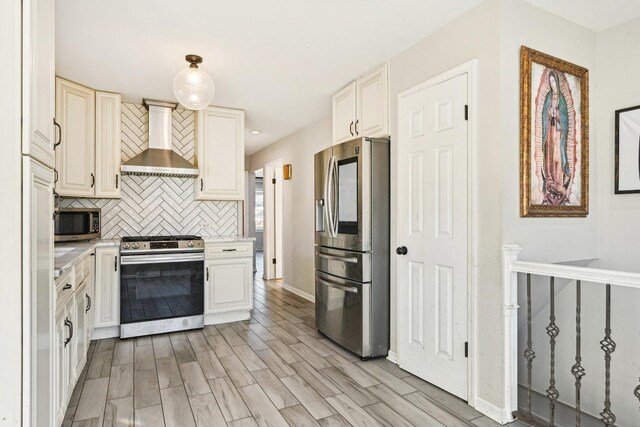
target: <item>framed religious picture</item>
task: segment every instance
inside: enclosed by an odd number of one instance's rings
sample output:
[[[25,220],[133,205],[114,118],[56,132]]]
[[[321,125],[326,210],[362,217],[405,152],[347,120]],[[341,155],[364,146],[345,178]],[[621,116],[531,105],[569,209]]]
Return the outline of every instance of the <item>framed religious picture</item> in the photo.
[[[637,106],[615,111],[615,194],[619,194],[640,193],[640,106]]]
[[[520,217],[584,217],[588,215],[589,189],[588,143],[589,139],[588,70],[584,68],[529,48],[521,46],[520,103],[520,186]]]

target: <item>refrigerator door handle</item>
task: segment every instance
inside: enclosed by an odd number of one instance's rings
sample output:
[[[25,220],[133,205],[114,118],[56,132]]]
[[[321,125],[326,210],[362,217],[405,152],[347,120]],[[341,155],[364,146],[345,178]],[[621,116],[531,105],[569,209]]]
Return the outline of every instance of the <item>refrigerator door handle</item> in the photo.
[[[332,192],[333,188],[332,184],[333,170],[333,166],[336,158],[332,156],[330,159],[325,180],[324,199],[325,197],[325,211],[328,225],[329,235],[334,238],[334,224],[332,215],[333,213],[333,199]]]
[[[326,286],[341,290],[347,292],[354,293],[358,293],[358,289],[355,287],[350,287],[336,284],[317,277],[317,281],[322,284]]]
[[[333,195],[332,206],[333,210],[332,214],[333,228],[333,237],[337,237],[338,233],[338,190],[339,192],[338,183],[338,173],[337,162],[335,161],[335,157],[333,157],[334,161],[333,160],[332,180],[333,186],[333,190],[332,197]]]
[[[343,257],[325,254],[320,252],[318,254],[319,257],[329,260],[333,260],[345,262],[350,263],[358,263],[358,259],[355,257]]]

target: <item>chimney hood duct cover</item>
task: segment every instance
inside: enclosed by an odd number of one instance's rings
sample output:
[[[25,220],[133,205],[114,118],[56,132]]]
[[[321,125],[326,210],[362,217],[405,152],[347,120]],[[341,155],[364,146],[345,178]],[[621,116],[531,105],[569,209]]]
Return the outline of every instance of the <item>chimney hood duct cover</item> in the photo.
[[[163,176],[176,177],[195,177],[199,175],[199,169],[172,150],[172,111],[178,104],[144,99],[143,103],[149,112],[149,148],[123,164],[121,170],[123,174]]]

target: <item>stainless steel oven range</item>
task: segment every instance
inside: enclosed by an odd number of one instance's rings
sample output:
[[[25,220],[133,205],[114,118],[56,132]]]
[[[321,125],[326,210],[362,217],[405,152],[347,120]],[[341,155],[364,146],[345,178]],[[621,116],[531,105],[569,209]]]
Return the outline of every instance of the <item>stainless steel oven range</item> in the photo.
[[[121,239],[120,254],[121,258],[120,307],[121,338],[125,338],[199,328],[204,327],[204,242],[199,236],[181,236],[125,237]]]

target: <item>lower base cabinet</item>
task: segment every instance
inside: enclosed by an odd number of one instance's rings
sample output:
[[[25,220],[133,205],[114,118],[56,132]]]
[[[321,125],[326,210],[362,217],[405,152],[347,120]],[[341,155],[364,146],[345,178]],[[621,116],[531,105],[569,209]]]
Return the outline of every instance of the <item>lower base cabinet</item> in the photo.
[[[206,244],[205,255],[205,323],[234,321],[246,316],[253,307],[253,273],[252,242],[238,242],[230,243],[220,243]]]
[[[55,369],[54,375],[55,383],[55,388],[54,399],[58,424],[59,426],[63,421],[69,399],[73,391],[77,377],[75,368],[74,353],[74,344],[73,340],[75,313],[75,299],[72,295],[62,306],[58,308],[55,318],[55,361],[54,365]]]

